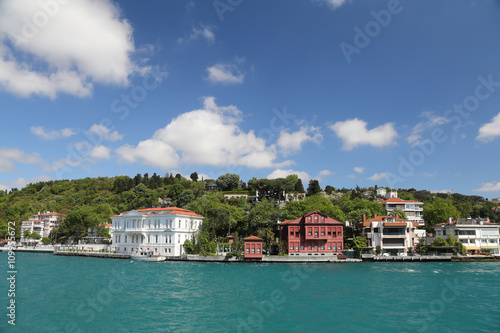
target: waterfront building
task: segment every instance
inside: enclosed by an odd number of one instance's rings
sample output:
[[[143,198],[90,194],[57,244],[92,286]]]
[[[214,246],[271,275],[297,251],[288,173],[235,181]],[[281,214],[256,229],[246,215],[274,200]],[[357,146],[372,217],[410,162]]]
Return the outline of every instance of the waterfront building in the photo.
[[[175,207],[169,207],[167,208],[153,208],[134,210],[121,213],[112,217],[112,226],[110,231],[112,238],[112,249],[117,252],[122,253],[132,253],[137,250],[152,250],[157,254],[168,256],[179,256],[187,253],[183,246],[185,240],[192,240],[195,235],[199,230],[204,219],[204,217],[192,211]]]
[[[387,192],[388,191],[384,188],[378,188],[376,191],[377,196],[381,196],[385,197]]]
[[[388,214],[397,208],[405,212],[406,216],[409,221],[418,223],[419,226],[424,226],[425,224],[424,218],[422,213],[423,211],[423,207],[424,203],[417,201],[407,200],[403,200],[399,198],[392,197],[382,201],[384,207]]]
[[[29,230],[31,234],[36,233],[43,237],[49,237],[51,231],[55,228],[59,226],[64,216],[61,213],[47,211],[33,215],[26,221],[22,221],[21,226],[21,242],[28,242],[29,240],[24,238],[24,231]]]
[[[487,220],[479,218],[474,219],[470,218],[461,218],[454,222],[450,217],[447,223],[438,224],[432,227],[436,232],[436,237],[447,238],[449,234],[456,236],[460,242],[462,242],[469,253],[477,253],[483,251],[484,249],[491,250],[491,254],[500,254],[500,225],[495,223],[491,223]]]
[[[405,253],[413,249],[418,242],[418,238],[425,235],[425,230],[419,231],[416,228],[418,227],[418,223],[400,218],[398,214],[395,216],[378,216],[375,214],[374,218],[367,220],[365,215],[363,215],[363,222],[358,225],[362,236],[367,238],[367,246],[369,250],[376,251],[378,246],[382,253],[389,253],[392,255],[396,255],[399,253]]]
[[[262,259],[263,245],[263,239],[255,236],[251,236],[244,239],[244,249],[245,247],[244,258],[247,259]]]
[[[280,228],[281,239],[287,243],[287,252],[290,256],[295,255],[334,255],[342,253],[344,247],[343,236],[343,223],[334,219],[329,216],[318,211],[314,211],[303,216],[293,220],[288,220],[281,223]]]
[[[496,203],[500,203],[500,197],[495,198],[491,199],[492,202]]]

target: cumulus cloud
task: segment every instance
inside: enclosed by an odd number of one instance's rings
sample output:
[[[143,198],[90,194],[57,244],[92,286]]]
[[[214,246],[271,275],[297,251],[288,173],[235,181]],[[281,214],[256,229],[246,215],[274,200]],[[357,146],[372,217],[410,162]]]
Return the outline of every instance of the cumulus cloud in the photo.
[[[439,116],[429,111],[425,111],[419,116],[426,119],[414,126],[411,133],[407,139],[408,143],[413,146],[419,145],[421,142],[422,136],[424,132],[429,130],[437,126],[445,124],[449,122],[449,120],[441,116]]]
[[[495,139],[500,136],[500,113],[498,113],[490,122],[480,127],[478,136],[475,138],[478,140],[486,143],[487,142],[493,141]]]
[[[186,37],[182,37],[178,38],[178,43],[186,43],[192,41],[194,41],[200,38],[204,38],[206,40],[210,43],[213,43],[215,40],[215,34],[213,31],[213,27],[200,24],[200,26],[198,27],[193,27],[192,31],[190,35]]]
[[[194,165],[209,165],[222,167],[230,165],[235,166],[239,165],[254,168],[276,167],[290,164],[290,160],[282,163],[276,163],[277,154],[275,145],[268,146],[262,138],[257,137],[253,131],[245,132],[238,125],[242,117],[242,112],[234,106],[217,106],[213,97],[205,97],[204,102],[204,108],[184,113],[175,118],[166,126],[156,131],[151,139],[139,142],[137,146],[125,145],[116,150],[121,160],[131,163],[140,162],[144,164],[166,169],[177,167],[180,163]]]
[[[334,10],[338,8],[348,1],[346,0],[312,0],[313,3],[317,3],[321,5],[327,5],[330,9]]]
[[[286,169],[276,169],[270,174],[266,177],[268,179],[285,178],[290,175],[294,174],[298,176],[302,181],[304,183],[308,183],[311,178],[309,174],[307,172],[303,171],[298,171],[290,169],[284,170]]]
[[[109,159],[111,150],[110,148],[102,145],[100,145],[92,148],[89,152],[89,157],[95,160],[104,159]]]
[[[28,97],[34,94],[55,99],[60,92],[83,97],[91,95],[94,83],[124,85],[128,84],[129,76],[135,72],[143,72],[145,68],[139,68],[130,58],[135,50],[132,34],[132,27],[126,19],[121,18],[121,12],[114,3],[108,0],[99,1],[85,0],[61,2],[3,0],[1,4],[0,17],[0,88],[22,97]]]
[[[487,182],[489,183],[484,183],[480,188],[476,189],[474,189],[474,191],[481,192],[500,192],[500,182]]]
[[[77,134],[77,132],[69,128],[65,128],[60,130],[48,130],[50,131],[45,130],[43,126],[32,126],[30,129],[33,134],[44,140],[53,140],[59,138],[63,138],[70,137],[76,134]]]
[[[373,181],[377,181],[388,178],[388,174],[386,173],[375,173],[375,174],[368,178],[368,179]]]
[[[111,132],[111,130],[104,125],[100,124],[95,124],[91,126],[91,127],[88,131],[88,133],[97,135],[100,138],[104,140],[111,141],[117,141],[122,139],[123,135],[119,134],[118,131]]]
[[[39,164],[43,163],[42,158],[36,153],[29,154],[17,149],[2,147],[0,150],[0,172],[8,172],[17,170],[16,169],[15,163],[32,164]]]
[[[219,63],[206,69],[208,74],[207,79],[214,83],[233,84],[244,83],[244,74],[240,72],[237,66],[233,64],[229,64]]]
[[[354,167],[354,170],[355,172],[360,174],[364,172],[365,168],[363,167]]]
[[[343,142],[343,150],[351,150],[360,145],[370,145],[376,147],[382,147],[394,144],[396,143],[396,139],[398,135],[392,123],[388,123],[369,130],[367,128],[367,122],[356,118],[349,120],[337,122],[330,127]]]
[[[52,179],[52,178],[46,175],[41,175],[27,180],[23,178],[19,178],[16,180],[9,182],[4,183],[0,183],[0,190],[6,190],[14,188],[18,188],[18,189],[22,188],[31,183],[36,183],[42,181],[48,181]]]
[[[307,142],[313,142],[318,144],[322,141],[323,137],[320,131],[320,128],[311,126],[309,127],[305,126],[301,127],[298,131],[289,133],[287,129],[283,129],[280,133],[280,135],[277,141],[277,145],[280,149],[282,155],[287,156],[291,154],[299,151],[302,149],[302,145]]]

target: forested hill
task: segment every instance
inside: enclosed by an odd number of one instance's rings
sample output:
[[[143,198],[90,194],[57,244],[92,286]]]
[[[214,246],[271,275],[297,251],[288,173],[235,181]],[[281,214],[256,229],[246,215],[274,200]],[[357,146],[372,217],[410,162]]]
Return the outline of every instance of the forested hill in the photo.
[[[316,180],[311,180],[306,191],[300,179],[295,175],[273,180],[252,178],[246,185],[236,174],[224,174],[216,180],[200,180],[194,172],[188,180],[179,174],[162,176],[157,175],[139,174],[132,178],[127,176],[90,178],[71,180],[46,181],[28,185],[20,190],[14,189],[8,193],[0,190],[0,237],[5,236],[7,221],[15,221],[19,233],[20,222],[38,212],[53,211],[68,215],[65,227],[70,227],[69,223],[83,224],[78,228],[72,227],[65,231],[77,238],[85,234],[86,227],[110,221],[109,217],[120,212],[135,209],[158,206],[158,198],[170,198],[173,205],[190,209],[205,216],[208,228],[213,236],[224,235],[228,229],[227,220],[230,220],[231,229],[245,234],[268,228],[275,229],[277,221],[294,218],[313,210],[319,210],[341,221],[359,222],[363,215],[385,214],[382,204],[373,201],[376,188],[337,189],[329,185],[322,192]],[[500,222],[500,214],[495,214],[492,208],[500,205],[488,201],[481,196],[467,196],[456,193],[452,194],[433,194],[428,191],[417,191],[413,189],[398,189],[398,196],[402,199],[424,201],[424,219],[431,225],[446,221],[448,217],[489,217],[492,222]],[[221,192],[205,192],[206,185],[216,185],[219,190],[246,193],[254,196],[257,188],[265,188],[269,200],[257,203],[242,199],[236,200],[225,200]],[[289,202],[283,209],[274,203],[284,192],[308,192],[304,202]],[[363,192],[370,189],[374,193],[366,198]]]

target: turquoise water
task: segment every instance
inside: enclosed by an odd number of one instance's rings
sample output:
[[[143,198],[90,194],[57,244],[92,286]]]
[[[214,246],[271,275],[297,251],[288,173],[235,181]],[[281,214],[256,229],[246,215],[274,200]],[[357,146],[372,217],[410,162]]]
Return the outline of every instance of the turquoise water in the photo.
[[[156,263],[135,262],[125,260],[54,256],[49,254],[16,253],[16,327],[9,325],[6,308],[9,304],[7,276],[7,253],[0,253],[0,260],[5,276],[0,284],[2,311],[0,322],[0,332],[266,332],[500,332],[500,263],[369,263],[347,264],[271,264],[170,262]]]

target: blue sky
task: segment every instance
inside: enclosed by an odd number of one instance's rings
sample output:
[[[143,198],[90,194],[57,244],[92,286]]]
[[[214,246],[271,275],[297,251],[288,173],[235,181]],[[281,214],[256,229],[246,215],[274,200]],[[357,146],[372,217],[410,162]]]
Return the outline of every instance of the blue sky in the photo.
[[[374,185],[482,195],[488,198],[500,196],[499,154],[500,132],[500,3],[496,1],[344,1],[340,0],[264,1],[147,1],[74,1],[52,0],[24,2],[0,0],[0,106],[4,125],[0,133],[0,190],[42,180],[122,175],[180,173],[187,176],[194,171],[211,179],[227,172],[239,174],[245,182],[252,177],[282,177],[296,172],[306,185],[309,179],[319,179],[321,186],[349,187]]]

